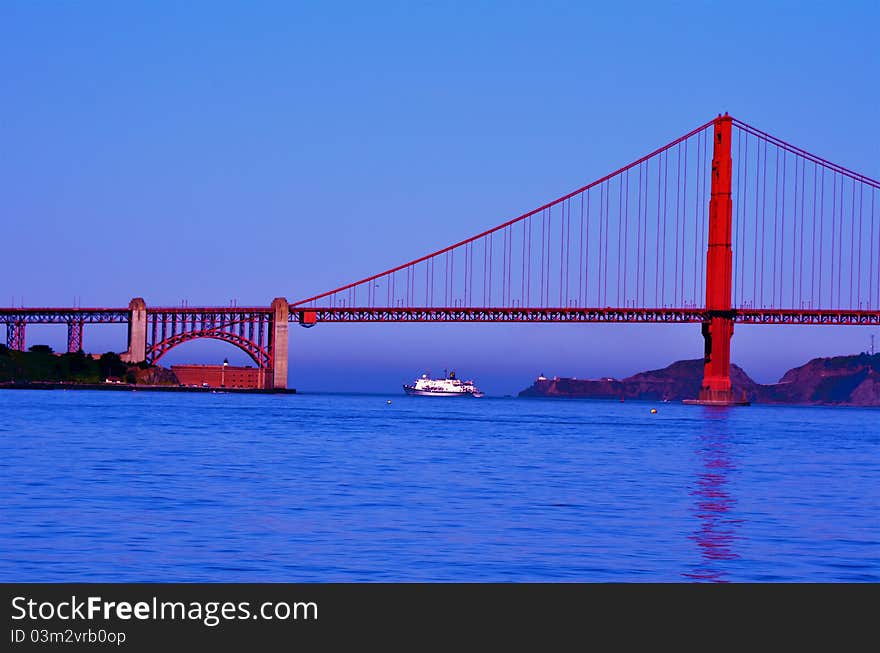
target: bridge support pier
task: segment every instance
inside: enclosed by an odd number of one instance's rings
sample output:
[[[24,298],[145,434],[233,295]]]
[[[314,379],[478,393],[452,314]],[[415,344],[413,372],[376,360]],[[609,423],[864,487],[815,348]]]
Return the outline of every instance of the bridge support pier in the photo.
[[[25,351],[25,333],[26,321],[22,320],[15,320],[17,321],[7,323],[7,346],[9,350]]]
[[[733,333],[732,294],[732,152],[731,142],[732,118],[726,114],[717,118],[714,123],[713,154],[711,173],[711,192],[709,210],[709,239],[706,270],[706,307],[710,316],[709,322],[702,325],[702,332],[704,339],[704,376],[698,399],[687,403],[722,406],[741,405],[748,402],[735,399],[731,388],[730,369],[730,344]]]
[[[121,355],[121,359],[125,362],[132,363],[139,363],[146,360],[147,336],[147,311],[145,302],[143,298],[133,298],[129,304],[128,349]]]
[[[284,297],[274,299],[271,305],[271,313],[269,327],[269,352],[271,364],[271,368],[267,370],[266,389],[287,389],[289,343],[288,345],[288,331],[289,303]]]
[[[698,402],[713,405],[734,405],[741,402],[734,401],[731,387],[730,370],[730,344],[733,333],[733,322],[731,318],[717,317],[712,317],[710,322],[702,324],[702,332],[704,339],[704,376]]]
[[[83,328],[84,322],[81,320],[77,320],[68,322],[67,353],[75,353],[83,350]]]

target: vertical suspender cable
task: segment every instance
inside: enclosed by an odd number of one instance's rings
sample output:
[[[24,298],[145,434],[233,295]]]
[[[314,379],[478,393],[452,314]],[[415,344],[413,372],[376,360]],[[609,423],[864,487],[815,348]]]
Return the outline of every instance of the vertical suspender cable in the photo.
[[[584,262],[583,258],[584,242],[584,195],[582,192],[580,195],[581,204],[580,209],[580,224],[579,247],[579,265],[578,263],[579,279],[578,304],[582,308],[585,304],[583,297],[583,284]]]
[[[565,235],[566,231],[566,202],[563,202],[560,207],[561,211],[560,230],[560,258],[559,291],[559,306],[563,307],[564,275],[564,264],[566,257],[565,245],[566,243]]]
[[[605,229],[606,237],[610,242],[610,199],[611,191],[610,180],[605,197],[605,205],[604,209],[605,221]],[[609,247],[607,242],[603,273],[603,306],[607,306],[608,264],[608,258]]]
[[[739,277],[740,291],[740,305],[747,305],[746,283],[747,269],[746,265],[747,257],[748,220],[750,195],[749,190],[749,152],[750,134],[744,134],[744,151],[742,192],[737,202],[741,205],[740,227],[741,233],[738,237],[737,250],[740,269]]]
[[[607,247],[604,253],[603,248],[605,245],[605,239],[603,238],[604,228],[604,202],[605,186],[603,183],[600,187],[599,210],[599,232],[597,244],[598,253],[597,260],[597,306],[602,306],[602,295],[601,291],[602,285],[602,264],[604,256],[607,254]]]
[[[540,305],[544,307],[544,287],[545,265],[545,234],[546,226],[545,228],[546,216],[543,210],[541,213],[541,274],[540,278],[541,282],[540,289]]]
[[[680,196],[682,172],[681,167],[682,163],[681,156],[681,142],[676,146],[677,157],[676,180],[675,223],[674,266],[673,285],[673,305],[677,307],[679,304],[678,292],[679,288],[679,266],[680,216]]]
[[[782,192],[781,215],[780,246],[781,244],[780,257],[779,286],[779,295],[780,307],[784,304],[783,295],[783,278],[785,263],[784,257],[785,251],[785,215],[786,193],[787,177],[786,172],[787,152],[783,150],[782,171]]]
[[[552,267],[551,263],[552,259],[552,218],[553,216],[552,211],[553,207],[548,207],[547,238],[547,262],[545,298],[544,307],[548,306],[550,302],[551,273]]]
[[[528,220],[523,220],[522,224],[523,228],[522,245],[522,270],[521,283],[520,306],[525,306],[525,288],[527,271],[526,258],[526,229]]]
[[[493,266],[492,257],[493,259],[493,238],[494,234],[488,234],[488,278],[487,283],[488,289],[487,293],[488,297],[488,306],[491,306],[493,301],[493,290],[492,286]]]
[[[801,157],[800,198],[799,239],[798,245],[799,249],[798,258],[799,258],[797,279],[798,291],[798,299],[797,308],[804,308],[803,288],[804,284],[804,278],[806,273],[805,266],[805,261],[803,256],[804,242],[804,238],[806,230],[806,159]]]
[[[794,167],[793,178],[794,184],[794,188],[792,200],[793,207],[791,211],[792,215],[791,257],[791,267],[792,275],[790,279],[791,287],[791,297],[790,308],[795,308],[797,305],[795,299],[797,287],[797,276],[796,272],[798,232],[798,219],[799,165],[800,160],[795,154],[793,157]]]
[[[818,268],[818,285],[817,308],[822,309],[822,283],[823,261],[823,252],[825,248],[824,233],[824,204],[825,182],[825,166],[821,167],[821,177],[819,207],[819,239],[818,243],[819,247]]]
[[[696,164],[694,175],[694,238],[693,245],[695,252],[693,266],[694,281],[693,290],[694,306],[700,306],[701,299],[700,290],[702,286],[700,278],[702,266],[701,260],[703,255],[701,251],[702,243],[702,215],[701,204],[703,177],[702,179],[704,161],[703,156],[703,132],[699,132],[695,148]]]
[[[873,270],[874,262],[874,229],[875,201],[876,191],[872,188],[871,195],[871,228],[870,237],[869,272],[868,310],[870,310],[872,306],[873,294],[873,286],[874,274]]]
[[[752,300],[754,304],[758,305],[758,254],[759,236],[760,232],[759,228],[760,192],[761,170],[761,141],[756,140],[755,199],[755,217],[754,228],[752,235],[754,240],[753,255],[753,287]]]
[[[817,303],[816,298],[815,287],[817,270],[816,267],[816,228],[818,188],[818,167],[814,164],[812,169],[813,175],[813,189],[812,212],[812,231],[811,252],[810,265],[811,273],[810,308],[814,308]]]
[[[764,292],[765,286],[764,282],[765,266],[765,255],[767,244],[765,236],[766,216],[766,189],[767,183],[766,179],[767,175],[767,153],[768,145],[765,139],[764,146],[762,177],[761,224],[761,261],[760,286],[760,306],[764,308]]]
[[[688,170],[688,149],[689,139],[683,142],[684,148],[684,155],[683,159],[684,175],[682,182],[682,233],[681,256],[680,298],[683,306],[685,297],[685,279],[686,275],[685,270],[686,246],[687,239],[686,236],[688,224],[687,215],[687,192]]]
[[[667,150],[664,162],[663,197],[663,225],[662,230],[663,244],[661,250],[662,257],[661,266],[661,280],[660,284],[661,290],[661,294],[660,298],[661,306],[665,306],[665,295],[666,289],[665,285],[666,257],[666,232],[667,218],[668,196],[668,164],[669,154]]]
[[[862,270],[861,266],[862,256],[863,214],[863,187],[860,183],[859,188],[859,220],[858,225],[859,231],[858,238],[859,244],[856,273],[857,275],[857,285],[856,297],[859,305],[858,308],[861,309],[861,286]]]
[[[589,303],[588,295],[589,283],[589,267],[590,245],[590,192],[588,189],[585,194],[586,208],[586,220],[585,229],[586,233],[585,248],[586,252],[584,268],[585,303]]]
[[[834,299],[834,257],[836,253],[837,235],[837,173],[833,171],[831,173],[831,289],[831,299],[828,308],[835,308]],[[839,304],[840,298],[837,299]]]
[[[622,259],[621,255],[623,223],[623,184],[624,176],[622,173],[618,178],[618,209],[617,213],[618,231],[617,246],[618,250],[617,259],[617,276],[616,280],[617,296],[615,302],[617,306],[622,306],[623,297],[621,297],[621,263]]]
[[[531,252],[531,243],[533,226],[532,225],[532,215],[524,221],[528,226],[527,230],[528,244],[527,249],[528,253],[527,258],[527,270],[526,293],[526,304],[530,306],[531,305],[530,298],[530,284],[532,275]]]
[[[659,307],[659,250],[660,234],[659,230],[660,220],[661,176],[662,160],[662,152],[657,159],[657,198],[656,211],[653,217],[651,231],[654,237],[655,271],[653,277],[655,281],[655,292],[652,301],[652,306]],[[648,212],[647,203],[645,213],[647,226]],[[650,185],[650,180],[646,178],[646,189]],[[646,191],[646,203],[650,194]],[[647,282],[647,272],[645,272],[645,282]],[[646,227],[646,239],[648,229]],[[645,250],[647,251],[647,239]],[[646,256],[646,268],[647,266],[647,254]]]
[[[771,303],[771,307],[776,307],[776,293],[777,263],[778,243],[777,236],[778,232],[779,204],[779,154],[780,150],[777,146],[775,149],[776,155],[775,160],[774,206],[773,219],[774,217],[773,233],[773,245],[771,250],[773,257],[771,286],[772,292]]]
[[[641,306],[639,294],[641,263],[642,249],[641,251],[642,235],[642,181],[643,165],[640,163],[639,168],[637,214],[637,235],[636,245],[637,249],[636,254],[636,267],[635,282],[636,284],[634,306]]]
[[[842,301],[843,297],[842,288],[843,269],[842,266],[844,226],[844,187],[845,179],[841,176],[840,192],[839,199],[839,223],[838,245],[839,249],[838,260],[838,308],[842,308]]]
[[[572,242],[571,238],[572,224],[572,210],[574,202],[574,198],[570,198],[567,202],[567,213],[568,217],[567,222],[566,263],[566,300],[567,304],[573,302],[578,303],[571,295],[573,292],[573,286],[571,265],[572,257]]]
[[[626,170],[626,181],[624,197],[624,227],[623,231],[624,235],[623,252],[624,254],[622,268],[623,273],[622,290],[623,307],[627,305],[627,286],[628,264],[628,207],[630,190],[629,183],[630,171]]]

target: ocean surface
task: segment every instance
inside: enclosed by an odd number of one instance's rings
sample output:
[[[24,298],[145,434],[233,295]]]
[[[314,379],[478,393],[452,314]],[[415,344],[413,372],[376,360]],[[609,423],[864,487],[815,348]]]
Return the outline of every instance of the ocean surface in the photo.
[[[135,392],[0,390],[0,479],[2,486],[0,529],[0,581],[217,581],[238,582],[367,581],[880,581],[880,411],[872,409],[757,406],[724,410],[661,403],[502,398],[444,399],[324,394],[285,396]]]

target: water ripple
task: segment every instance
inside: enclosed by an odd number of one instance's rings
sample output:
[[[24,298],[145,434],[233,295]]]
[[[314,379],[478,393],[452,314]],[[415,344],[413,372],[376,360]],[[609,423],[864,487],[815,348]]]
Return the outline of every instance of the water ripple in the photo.
[[[267,396],[137,393],[0,391],[0,473],[5,493],[0,535],[0,581],[693,581],[733,582],[826,581],[878,582],[880,576],[880,431],[875,412],[853,409],[759,407],[721,412],[677,405],[640,403],[495,399],[463,401],[395,397],[392,407],[381,397],[333,395]]]

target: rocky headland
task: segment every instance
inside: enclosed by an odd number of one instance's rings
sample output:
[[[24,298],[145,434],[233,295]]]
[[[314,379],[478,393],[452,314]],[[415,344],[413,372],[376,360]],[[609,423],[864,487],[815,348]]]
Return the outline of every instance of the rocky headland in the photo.
[[[731,365],[731,378],[734,395],[755,403],[872,406],[880,406],[880,355],[863,354],[814,359],[785,373],[778,383],[766,385],[757,383],[739,366]],[[604,378],[600,379],[551,378],[539,377],[532,386],[519,393],[519,397],[543,397],[675,401],[696,398],[699,393],[703,371],[703,359],[678,361],[662,369],[642,372],[623,379]]]

